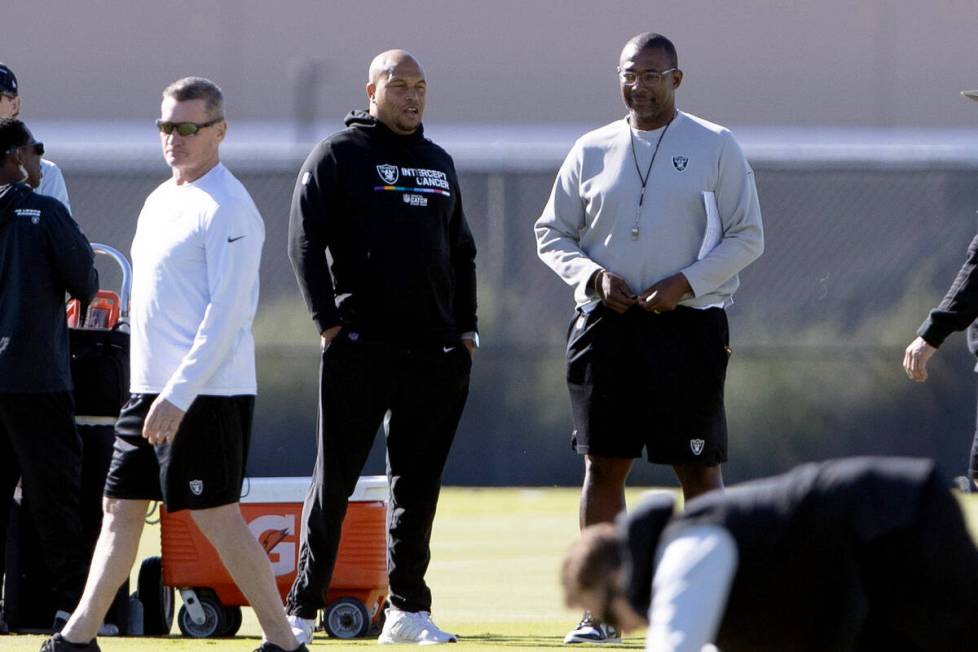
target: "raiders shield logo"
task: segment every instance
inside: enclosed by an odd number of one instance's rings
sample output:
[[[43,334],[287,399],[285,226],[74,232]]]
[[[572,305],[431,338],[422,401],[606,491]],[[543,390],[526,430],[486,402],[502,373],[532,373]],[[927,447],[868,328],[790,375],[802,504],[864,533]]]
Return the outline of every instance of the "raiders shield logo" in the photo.
[[[194,495],[199,496],[203,493],[203,480],[191,480],[189,483],[190,490]]]
[[[694,455],[700,455],[704,448],[706,442],[702,439],[690,439],[690,445],[691,449]]]
[[[682,172],[686,169],[688,162],[688,157],[684,156],[673,156],[672,161],[674,166],[677,171]]]
[[[389,185],[396,183],[399,177],[399,170],[397,166],[386,164],[381,165],[377,165],[376,168],[382,180]]]

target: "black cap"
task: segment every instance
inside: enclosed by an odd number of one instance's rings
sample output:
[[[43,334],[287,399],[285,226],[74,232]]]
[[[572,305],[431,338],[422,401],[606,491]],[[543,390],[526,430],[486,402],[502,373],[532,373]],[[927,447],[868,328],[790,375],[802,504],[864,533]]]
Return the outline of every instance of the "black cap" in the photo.
[[[17,79],[14,73],[9,67],[2,63],[0,63],[0,93],[15,96],[19,95]]]

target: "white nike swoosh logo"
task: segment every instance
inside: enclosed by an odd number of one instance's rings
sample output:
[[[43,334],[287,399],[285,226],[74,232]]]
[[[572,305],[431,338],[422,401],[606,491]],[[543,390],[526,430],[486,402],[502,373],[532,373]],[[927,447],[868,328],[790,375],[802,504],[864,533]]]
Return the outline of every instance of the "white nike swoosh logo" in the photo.
[[[451,346],[453,347],[443,347],[443,353],[448,353],[454,350],[457,347]]]

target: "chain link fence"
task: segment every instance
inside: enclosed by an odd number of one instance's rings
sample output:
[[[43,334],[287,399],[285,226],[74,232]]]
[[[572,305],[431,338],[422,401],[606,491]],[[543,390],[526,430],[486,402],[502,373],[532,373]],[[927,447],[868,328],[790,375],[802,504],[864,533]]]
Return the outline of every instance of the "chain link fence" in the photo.
[[[963,338],[950,340],[933,362],[932,380],[921,386],[908,382],[901,370],[902,351],[929,309],[938,302],[953,276],[975,231],[978,194],[973,161],[910,156],[897,163],[865,157],[810,160],[791,154],[765,154],[744,146],[755,168],[768,242],[764,256],[746,270],[730,316],[733,355],[728,377],[727,406],[731,440],[727,479],[736,480],[779,471],[801,461],[850,454],[912,454],[936,457],[952,472],[963,471],[974,425],[974,382]],[[474,365],[471,395],[445,475],[446,483],[476,485],[577,485],[583,465],[570,448],[570,409],[563,377],[563,340],[573,309],[571,290],[536,258],[532,225],[547,199],[561,155],[536,156],[530,166],[508,155],[499,143],[486,143],[458,161],[468,219],[477,241],[482,348]],[[252,194],[265,220],[267,236],[262,266],[262,293],[255,330],[258,347],[259,388],[250,469],[253,475],[309,475],[314,461],[319,351],[317,333],[302,304],[286,255],[289,204],[296,173],[307,148],[295,148],[265,168],[254,156],[225,156],[226,162]],[[75,216],[90,239],[128,251],[143,199],[168,173],[155,153],[92,164],[80,155],[63,161]],[[669,470],[638,463],[632,482],[672,483]],[[384,473],[382,432],[368,462],[367,472]],[[112,269],[105,270],[103,287],[115,284]]]

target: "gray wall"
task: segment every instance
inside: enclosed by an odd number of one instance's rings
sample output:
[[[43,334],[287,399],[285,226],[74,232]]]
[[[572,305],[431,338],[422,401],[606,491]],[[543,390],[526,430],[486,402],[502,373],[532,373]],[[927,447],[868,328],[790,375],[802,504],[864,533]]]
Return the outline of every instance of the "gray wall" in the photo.
[[[411,0],[364,2],[309,0],[282,1],[116,0],[4,0],[0,13],[0,60],[12,65],[21,77],[27,119],[86,119],[143,118],[156,112],[160,89],[175,78],[197,73],[216,79],[227,92],[232,118],[291,119],[298,97],[310,97],[320,119],[337,120],[350,108],[363,105],[363,84],[369,59],[384,48],[403,47],[413,50],[426,65],[431,84],[429,121],[509,123],[602,122],[621,111],[614,72],[620,46],[630,35],[650,28],[674,39],[687,77],[680,95],[682,107],[724,124],[923,126],[974,124],[974,114],[953,97],[963,88],[978,87],[975,59],[978,4],[970,0],[825,0],[817,3],[762,0],[665,2],[644,0]],[[306,64],[315,64],[322,83],[312,90],[297,83]]]

